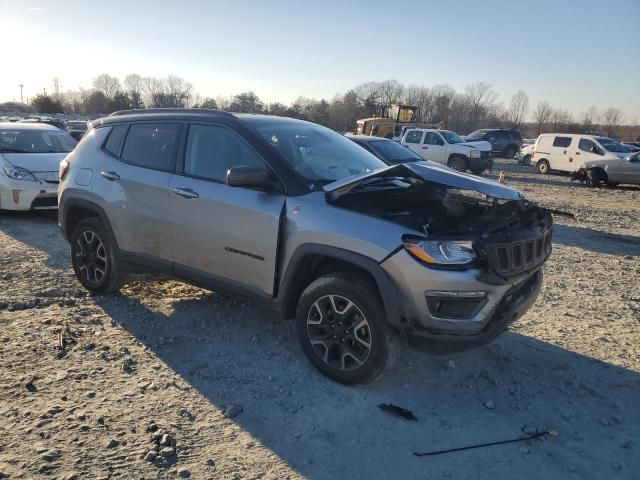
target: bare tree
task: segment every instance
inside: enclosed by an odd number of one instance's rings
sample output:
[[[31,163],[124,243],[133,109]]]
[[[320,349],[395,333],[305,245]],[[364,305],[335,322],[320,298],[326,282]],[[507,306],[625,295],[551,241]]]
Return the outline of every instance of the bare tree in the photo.
[[[381,104],[385,106],[399,103],[403,95],[404,87],[400,82],[396,80],[390,79],[391,80],[386,80],[380,83],[379,87],[380,99]]]
[[[509,121],[513,124],[514,128],[520,128],[520,127],[524,120],[528,111],[529,103],[529,99],[525,92],[520,90],[511,98],[510,106],[508,111],[508,115]]]
[[[610,107],[603,114],[603,122],[607,129],[606,134],[609,136],[615,136],[616,132],[622,121],[623,115],[621,110],[616,108]]]
[[[93,87],[98,91],[102,92],[108,99],[112,99],[117,92],[121,90],[121,87],[119,79],[106,73],[102,73],[93,80]]]
[[[591,106],[582,116],[582,126],[585,133],[594,133],[598,126],[599,122],[599,114],[597,109],[595,106]]]
[[[471,118],[476,124],[484,118],[491,107],[495,102],[497,98],[496,92],[492,90],[492,88],[490,84],[486,82],[477,82],[467,86],[465,89],[466,94],[470,103],[470,110]]]
[[[547,127],[550,121],[553,111],[552,106],[546,101],[538,103],[536,110],[534,114],[537,135],[540,135]]]

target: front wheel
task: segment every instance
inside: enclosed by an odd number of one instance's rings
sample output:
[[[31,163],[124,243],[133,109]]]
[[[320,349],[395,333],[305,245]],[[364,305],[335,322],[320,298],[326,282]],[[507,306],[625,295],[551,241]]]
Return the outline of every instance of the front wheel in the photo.
[[[348,384],[368,383],[377,378],[395,357],[395,339],[386,324],[384,311],[375,289],[360,275],[348,273],[333,273],[322,276],[311,283],[303,292],[298,303],[296,315],[296,324],[298,339],[305,354],[314,367],[326,376],[339,383]]]
[[[461,157],[453,157],[448,161],[447,165],[451,168],[457,171],[461,172],[465,172],[467,169],[467,163],[465,159]]]
[[[528,154],[524,156],[523,160],[523,164],[527,166],[530,166],[531,164],[531,155]]]
[[[507,148],[506,153],[505,151],[506,158],[514,158],[517,152],[516,148],[512,147],[508,147],[510,148]]]
[[[72,265],[78,279],[85,288],[96,293],[109,293],[117,290],[125,283],[126,275],[117,263],[115,249],[107,234],[103,225],[97,217],[91,217],[80,221],[75,228],[71,236]]]
[[[536,167],[538,173],[543,174],[548,174],[550,169],[550,166],[547,160],[541,160],[537,162]]]

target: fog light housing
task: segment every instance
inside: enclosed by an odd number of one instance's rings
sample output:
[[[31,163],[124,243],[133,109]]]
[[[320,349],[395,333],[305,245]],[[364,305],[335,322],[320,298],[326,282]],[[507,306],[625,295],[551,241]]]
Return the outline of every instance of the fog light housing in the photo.
[[[481,311],[488,301],[487,292],[483,291],[449,291],[436,290],[424,292],[429,312],[433,317],[447,319],[464,320],[473,318]]]

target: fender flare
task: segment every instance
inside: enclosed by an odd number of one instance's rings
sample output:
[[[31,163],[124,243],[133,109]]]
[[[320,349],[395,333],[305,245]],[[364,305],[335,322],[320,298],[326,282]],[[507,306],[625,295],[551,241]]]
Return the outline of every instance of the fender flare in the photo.
[[[65,190],[62,194],[59,200],[58,215],[58,222],[63,238],[69,243],[71,233],[68,229],[67,225],[68,221],[68,212],[74,207],[79,207],[94,212],[103,224],[112,243],[119,250],[117,241],[109,220],[103,208],[96,203],[86,197],[87,195],[82,191],[73,189],[73,196],[69,199],[69,195],[65,195],[70,190]]]
[[[400,311],[396,286],[378,262],[366,256],[336,247],[318,244],[304,244],[296,248],[287,265],[282,278],[277,296],[275,300],[278,309],[283,315],[287,315],[292,302],[297,303],[299,295],[305,288],[300,289],[300,274],[304,273],[303,266],[306,258],[310,256],[319,256],[349,263],[358,267],[369,273],[376,283],[385,311],[386,319],[389,324],[400,327],[402,321]]]

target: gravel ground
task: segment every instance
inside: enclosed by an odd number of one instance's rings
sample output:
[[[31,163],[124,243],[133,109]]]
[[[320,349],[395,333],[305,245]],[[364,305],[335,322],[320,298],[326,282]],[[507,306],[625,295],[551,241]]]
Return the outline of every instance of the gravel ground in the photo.
[[[554,252],[546,267],[542,293],[533,309],[492,345],[456,355],[437,357],[406,350],[395,368],[376,384],[349,388],[326,381],[309,366],[296,344],[293,325],[252,304],[169,280],[137,277],[119,293],[101,297],[88,295],[73,278],[68,251],[51,214],[6,214],[0,221],[0,478],[169,478],[176,477],[236,479],[268,478],[357,479],[386,478],[636,478],[640,469],[640,286],[640,188],[588,189],[559,176],[539,176],[530,169],[505,160],[497,162],[495,174],[503,169],[507,182],[544,205],[575,214],[575,219],[556,216]],[[519,437],[525,432],[553,431],[536,440],[418,458],[412,454]],[[411,422],[378,410],[379,403],[392,403],[410,409],[419,420]]]

